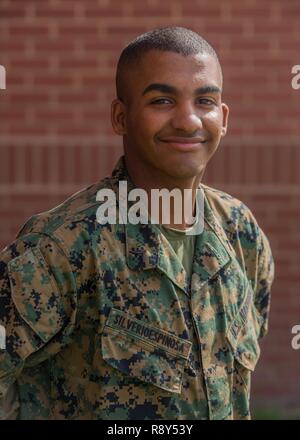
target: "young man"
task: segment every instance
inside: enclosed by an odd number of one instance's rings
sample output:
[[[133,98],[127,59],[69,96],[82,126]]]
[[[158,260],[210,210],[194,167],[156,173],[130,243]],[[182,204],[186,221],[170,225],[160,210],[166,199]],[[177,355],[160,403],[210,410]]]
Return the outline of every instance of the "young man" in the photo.
[[[222,71],[215,51],[201,36],[187,29],[173,27],[154,30],[139,37],[127,46],[122,53],[117,67],[117,99],[112,102],[112,124],[117,134],[123,136],[124,152],[111,177],[76,194],[54,209],[31,218],[19,233],[16,241],[3,250],[0,259],[0,324],[5,337],[5,346],[0,351],[0,379],[1,413],[3,418],[46,419],[249,419],[250,372],[254,370],[259,354],[258,338],[267,332],[270,290],[273,277],[273,264],[269,244],[250,211],[241,202],[222,192],[203,185],[201,181],[206,166],[226,132],[229,109],[222,101]],[[150,196],[152,189],[191,190],[194,209],[197,187],[203,196],[203,212],[198,210],[196,225],[202,215],[204,220],[202,233],[186,234],[192,228],[184,215],[180,224],[176,224],[174,205],[168,224],[122,222],[100,224],[97,212],[101,205],[99,193],[114,194],[119,212],[119,182],[126,182],[129,190],[140,189]],[[148,204],[149,217],[154,214]]]

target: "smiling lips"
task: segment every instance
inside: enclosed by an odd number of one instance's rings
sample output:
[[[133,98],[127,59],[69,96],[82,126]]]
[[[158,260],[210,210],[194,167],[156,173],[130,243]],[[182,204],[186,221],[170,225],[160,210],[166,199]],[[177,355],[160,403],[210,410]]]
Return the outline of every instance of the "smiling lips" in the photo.
[[[197,149],[203,144],[207,141],[202,138],[198,137],[168,137],[164,138],[161,138],[160,141],[165,143],[169,145],[171,147],[178,150],[183,151],[192,151]]]

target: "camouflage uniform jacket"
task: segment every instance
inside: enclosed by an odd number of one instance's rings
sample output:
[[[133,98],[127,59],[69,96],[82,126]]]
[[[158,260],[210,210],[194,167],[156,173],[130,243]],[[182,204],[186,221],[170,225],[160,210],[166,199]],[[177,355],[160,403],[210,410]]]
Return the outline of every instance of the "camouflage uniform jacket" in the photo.
[[[117,194],[119,180],[130,180],[122,158],[110,177],[77,193],[52,210],[32,217],[19,232],[17,239],[0,253],[0,323],[6,334],[6,348],[0,350],[0,418],[39,419],[249,419],[250,374],[254,369],[260,353],[258,338],[266,334],[270,300],[270,288],[273,277],[273,262],[268,242],[248,208],[239,201],[220,191],[202,185],[205,195],[204,232],[197,236],[191,286],[187,285],[185,272],[172,248],[155,224],[100,225],[96,220],[97,190],[110,187]]]

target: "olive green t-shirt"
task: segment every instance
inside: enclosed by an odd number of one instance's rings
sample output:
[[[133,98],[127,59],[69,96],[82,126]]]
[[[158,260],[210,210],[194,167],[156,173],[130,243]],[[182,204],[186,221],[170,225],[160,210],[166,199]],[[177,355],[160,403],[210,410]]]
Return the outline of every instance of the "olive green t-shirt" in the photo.
[[[169,242],[183,266],[187,274],[189,283],[191,279],[194,253],[196,237],[196,235],[187,235],[184,230],[175,229],[167,227],[163,225],[157,225],[160,229],[163,234]]]

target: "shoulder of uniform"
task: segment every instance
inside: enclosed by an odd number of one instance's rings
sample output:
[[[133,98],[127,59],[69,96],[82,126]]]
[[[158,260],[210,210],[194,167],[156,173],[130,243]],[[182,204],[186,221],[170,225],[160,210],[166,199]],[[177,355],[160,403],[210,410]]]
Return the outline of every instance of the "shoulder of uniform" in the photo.
[[[207,201],[214,214],[222,225],[225,230],[233,234],[239,230],[246,230],[250,233],[258,234],[258,227],[256,219],[251,211],[243,202],[223,191],[210,187],[206,185],[202,185],[205,195]]]
[[[235,197],[225,192],[218,189],[213,188],[206,185],[201,185],[204,191],[209,203],[214,206],[221,208],[224,210],[229,210],[229,212],[232,208],[236,209],[234,210],[239,209],[243,215],[246,213],[252,214],[250,210],[242,201]]]
[[[107,176],[106,178],[79,191],[72,195],[56,207],[32,216],[25,223],[17,234],[17,238],[31,233],[52,236],[54,236],[64,229],[71,231],[80,229],[96,220],[96,213],[99,203],[96,199],[97,194],[100,189],[107,188],[111,188],[110,182],[111,178]]]

